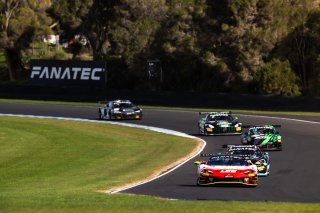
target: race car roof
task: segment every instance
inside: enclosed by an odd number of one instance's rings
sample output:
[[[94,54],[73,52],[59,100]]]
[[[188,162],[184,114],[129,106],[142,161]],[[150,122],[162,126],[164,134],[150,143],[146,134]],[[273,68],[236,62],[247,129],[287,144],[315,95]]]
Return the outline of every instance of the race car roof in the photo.
[[[233,114],[230,112],[199,112],[199,115],[207,115],[222,116],[227,116]]]
[[[231,155],[215,155],[213,157],[212,155],[209,159],[211,160],[216,159],[244,159],[244,158],[243,156]]]
[[[267,124],[265,125],[253,125],[248,127],[251,129],[255,129],[253,128],[262,129],[274,129],[276,127],[281,127],[281,125],[275,124],[270,125],[272,124]]]
[[[117,103],[131,103],[131,101],[129,100],[123,100],[117,99],[119,100],[115,100],[112,102]]]
[[[230,149],[228,150],[233,149],[258,149],[258,146],[256,145],[227,145],[227,149]]]

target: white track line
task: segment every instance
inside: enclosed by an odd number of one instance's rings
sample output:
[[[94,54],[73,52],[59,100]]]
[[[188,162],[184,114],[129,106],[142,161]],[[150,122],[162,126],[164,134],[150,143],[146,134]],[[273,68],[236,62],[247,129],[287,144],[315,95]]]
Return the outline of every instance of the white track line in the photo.
[[[236,114],[239,115],[246,117],[253,117],[268,118],[282,120],[286,120],[300,122],[315,124],[320,124],[320,122],[312,121],[298,119],[288,118],[277,117],[271,116],[254,115],[241,114]]]

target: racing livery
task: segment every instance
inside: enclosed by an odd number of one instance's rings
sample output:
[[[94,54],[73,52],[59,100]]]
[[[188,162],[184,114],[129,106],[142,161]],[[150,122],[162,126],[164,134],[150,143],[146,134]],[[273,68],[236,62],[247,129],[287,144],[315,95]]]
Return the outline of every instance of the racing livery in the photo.
[[[282,150],[282,137],[279,133],[275,128],[275,126],[280,127],[280,125],[263,125],[259,126],[253,126],[249,128],[246,132],[242,134],[241,138],[241,142],[242,144],[255,145],[259,146],[259,147],[262,151],[267,150]]]
[[[234,156],[240,156],[245,158],[249,160],[257,166],[258,176],[268,176],[270,173],[270,158],[268,153],[266,152],[262,152],[258,146],[254,145],[227,145],[227,147],[226,154]]]
[[[207,186],[205,185],[223,184],[246,185],[249,186],[257,186],[258,183],[257,166],[252,163],[251,161],[244,158],[240,156],[222,155],[215,155],[211,157],[207,161],[196,161],[195,163],[197,166],[197,185],[200,185]]]
[[[231,134],[241,134],[242,132],[242,123],[238,122],[238,118],[233,116],[231,112],[199,112],[199,114],[200,118],[198,123],[199,133],[203,135],[212,135]]]
[[[115,100],[111,101],[109,101],[104,105],[105,106],[99,107],[99,112],[98,110],[100,120],[101,119],[110,119],[108,120],[117,119],[141,119],[142,117],[142,109],[138,107],[128,100]]]

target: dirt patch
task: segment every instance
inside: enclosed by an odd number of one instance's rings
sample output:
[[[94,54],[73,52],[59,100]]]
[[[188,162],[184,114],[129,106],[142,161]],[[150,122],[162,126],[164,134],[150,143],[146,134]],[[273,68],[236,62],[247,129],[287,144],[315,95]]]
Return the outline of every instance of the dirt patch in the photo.
[[[134,185],[138,185],[137,184],[146,182],[152,179],[157,177],[173,168],[182,163],[186,161],[192,157],[202,149],[204,144],[203,143],[201,140],[202,139],[195,139],[196,143],[196,147],[186,156],[182,158],[178,159],[174,162],[160,169],[155,171],[149,176],[142,179],[121,185],[110,189],[103,190],[99,190],[96,192],[107,193],[111,193],[118,190]]]

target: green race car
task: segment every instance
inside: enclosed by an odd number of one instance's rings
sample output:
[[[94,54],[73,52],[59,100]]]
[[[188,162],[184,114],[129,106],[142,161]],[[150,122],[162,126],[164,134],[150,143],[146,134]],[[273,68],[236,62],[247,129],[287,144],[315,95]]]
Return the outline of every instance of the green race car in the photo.
[[[200,118],[198,123],[199,133],[202,135],[222,135],[237,134],[241,134],[242,132],[242,123],[239,122],[237,117],[233,116],[234,115],[230,112],[199,112],[199,114]]]
[[[282,137],[279,132],[274,128],[276,127],[280,127],[280,125],[263,125],[259,126],[253,126],[249,128],[246,132],[242,134],[241,139],[242,144],[247,145],[257,145],[262,151],[267,150],[282,150]]]

